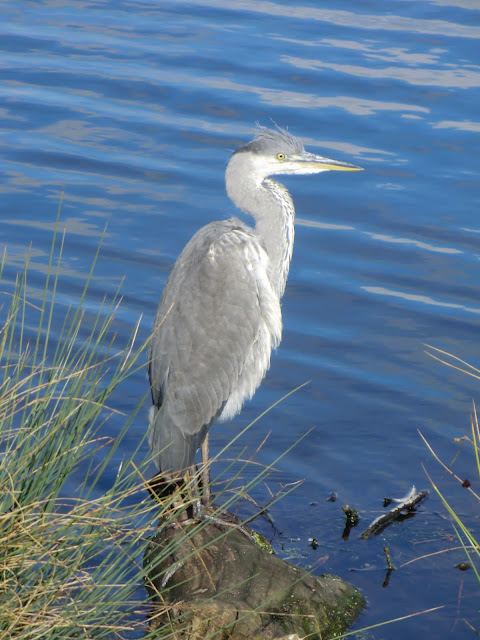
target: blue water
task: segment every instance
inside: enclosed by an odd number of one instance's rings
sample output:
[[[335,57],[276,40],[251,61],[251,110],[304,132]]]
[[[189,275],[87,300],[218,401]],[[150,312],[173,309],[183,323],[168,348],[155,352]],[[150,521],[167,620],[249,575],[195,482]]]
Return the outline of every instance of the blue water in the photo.
[[[453,440],[468,433],[471,400],[479,397],[479,382],[438,364],[425,353],[425,342],[479,365],[479,212],[478,157],[480,126],[480,4],[474,0],[411,0],[355,2],[218,0],[119,2],[33,2],[5,0],[0,27],[0,134],[1,244],[9,248],[5,284],[12,282],[32,244],[30,295],[34,300],[41,292],[57,208],[65,188],[61,220],[67,231],[59,294],[63,303],[77,302],[104,228],[109,224],[86,305],[94,313],[105,293],[112,295],[125,277],[116,328],[126,340],[141,315],[140,339],[147,337],[162,288],[182,247],[202,224],[235,213],[223,189],[224,170],[231,151],[251,137],[255,124],[276,122],[304,140],[308,149],[363,166],[365,171],[283,179],[293,195],[298,217],[294,255],[283,306],[285,336],[262,387],[233,424],[213,427],[213,451],[217,451],[269,406],[303,383],[309,384],[273,408],[227,454],[250,456],[270,431],[270,437],[255,459],[269,464],[307,432],[306,437],[279,462],[267,486],[273,491],[303,478],[303,484],[272,508],[276,534],[265,521],[257,524],[283,554],[306,567],[343,576],[362,590],[370,605],[356,628],[438,606],[443,609],[373,631],[371,638],[471,638],[478,627],[478,587],[472,571],[461,573],[453,566],[464,559],[462,551],[441,553],[401,567],[413,558],[457,546],[443,506],[433,493],[415,517],[368,541],[359,540],[360,529],[381,512],[383,496],[403,496],[414,483],[420,489],[430,487],[422,463],[471,527],[478,529],[478,504],[439,469],[416,432],[419,428],[444,460],[452,461],[459,446]],[[131,413],[147,390],[144,372],[137,372],[115,398],[119,410]],[[148,407],[146,403],[118,454],[127,458],[145,432]],[[454,465],[455,472],[477,484],[471,448],[466,444]],[[342,541],[344,503],[359,509],[362,523]],[[396,570],[386,588],[383,546],[388,544]],[[260,484],[253,497],[263,504],[270,498],[267,487]],[[114,436],[123,423],[112,418],[106,432]],[[339,495],[336,503],[325,501],[332,490]],[[321,543],[315,551],[308,544],[312,536]]]

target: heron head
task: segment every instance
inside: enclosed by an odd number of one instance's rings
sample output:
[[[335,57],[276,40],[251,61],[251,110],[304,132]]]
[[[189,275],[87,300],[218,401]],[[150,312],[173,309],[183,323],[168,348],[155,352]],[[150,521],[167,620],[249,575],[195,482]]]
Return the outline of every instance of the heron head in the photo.
[[[349,163],[335,160],[306,151],[301,141],[282,128],[269,129],[261,127],[254,139],[239,149],[235,153],[244,153],[250,155],[249,159],[261,179],[271,175],[290,174],[312,174],[330,170],[343,171],[355,171],[362,170],[362,168]]]

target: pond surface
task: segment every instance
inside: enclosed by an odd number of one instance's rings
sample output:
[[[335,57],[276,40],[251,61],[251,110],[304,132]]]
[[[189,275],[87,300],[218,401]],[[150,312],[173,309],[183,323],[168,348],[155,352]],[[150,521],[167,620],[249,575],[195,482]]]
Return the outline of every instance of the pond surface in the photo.
[[[251,138],[256,122],[269,126],[272,120],[303,139],[308,150],[364,166],[362,173],[282,178],[294,197],[298,219],[294,255],[283,304],[284,335],[265,382],[233,423],[212,429],[214,453],[281,397],[307,381],[307,385],[275,406],[231,447],[227,455],[249,457],[271,431],[255,460],[268,465],[304,436],[275,466],[277,471],[267,483],[272,492],[301,479],[303,483],[271,508],[276,531],[265,521],[257,525],[281,554],[317,572],[339,574],[363,590],[369,605],[357,628],[437,607],[442,609],[371,631],[369,638],[471,638],[478,627],[478,584],[472,571],[460,572],[453,566],[465,559],[462,550],[430,555],[459,545],[445,510],[433,491],[414,518],[395,524],[367,542],[358,537],[365,526],[382,511],[383,496],[403,497],[411,487],[430,488],[422,463],[466,522],[478,533],[478,503],[439,468],[418,434],[419,428],[443,460],[450,462],[459,449],[454,439],[468,433],[472,399],[478,399],[479,382],[436,362],[425,353],[426,342],[479,366],[479,265],[480,3],[474,0],[318,1],[205,0],[68,2],[5,0],[0,29],[1,242],[9,251],[3,287],[13,280],[32,244],[29,292],[33,299],[41,293],[57,209],[64,188],[61,221],[67,232],[59,293],[61,302],[76,304],[104,229],[108,225],[86,305],[93,311],[124,282],[116,329],[125,342],[141,315],[141,340],[147,337],[163,286],[182,247],[201,225],[236,213],[224,191],[224,170],[231,151]],[[147,391],[145,373],[138,371],[116,397],[119,410],[130,414]],[[146,401],[117,457],[126,459],[146,432],[148,406]],[[452,468],[478,486],[471,446],[466,443]],[[346,541],[342,537],[345,502],[360,510],[361,522]],[[384,545],[388,545],[396,570],[385,587]],[[270,499],[267,487],[261,483],[252,496],[261,504]],[[113,418],[105,429],[114,436],[123,423]],[[248,467],[242,476],[251,480],[258,467]],[[308,538],[318,538],[319,546],[312,550]],[[337,502],[326,501],[336,491]]]

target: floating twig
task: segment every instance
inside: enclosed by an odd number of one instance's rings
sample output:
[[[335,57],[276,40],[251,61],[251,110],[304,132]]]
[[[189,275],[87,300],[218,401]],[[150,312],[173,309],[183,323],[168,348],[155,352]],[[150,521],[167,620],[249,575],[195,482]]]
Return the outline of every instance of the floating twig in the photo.
[[[398,499],[392,499],[392,502],[398,503],[391,510],[375,519],[363,533],[361,538],[366,539],[370,537],[373,533],[377,533],[390,524],[400,515],[402,511],[413,511],[414,507],[418,504],[428,495],[428,491],[424,490],[418,493],[414,485],[410,492],[404,498]]]

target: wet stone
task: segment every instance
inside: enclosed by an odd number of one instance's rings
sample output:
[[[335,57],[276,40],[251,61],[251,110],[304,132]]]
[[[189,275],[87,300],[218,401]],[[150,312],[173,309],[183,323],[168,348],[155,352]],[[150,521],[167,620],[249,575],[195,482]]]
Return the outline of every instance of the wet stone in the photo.
[[[307,637],[311,640],[326,640],[345,631],[361,612],[364,606],[364,599],[354,587],[336,576],[315,576],[281,559],[236,528],[224,528],[206,521],[198,524],[161,527],[151,540],[144,559],[147,576],[146,586],[151,600],[150,632],[157,628],[159,639],[168,631],[178,640],[202,640],[208,636],[226,640],[294,640]]]

